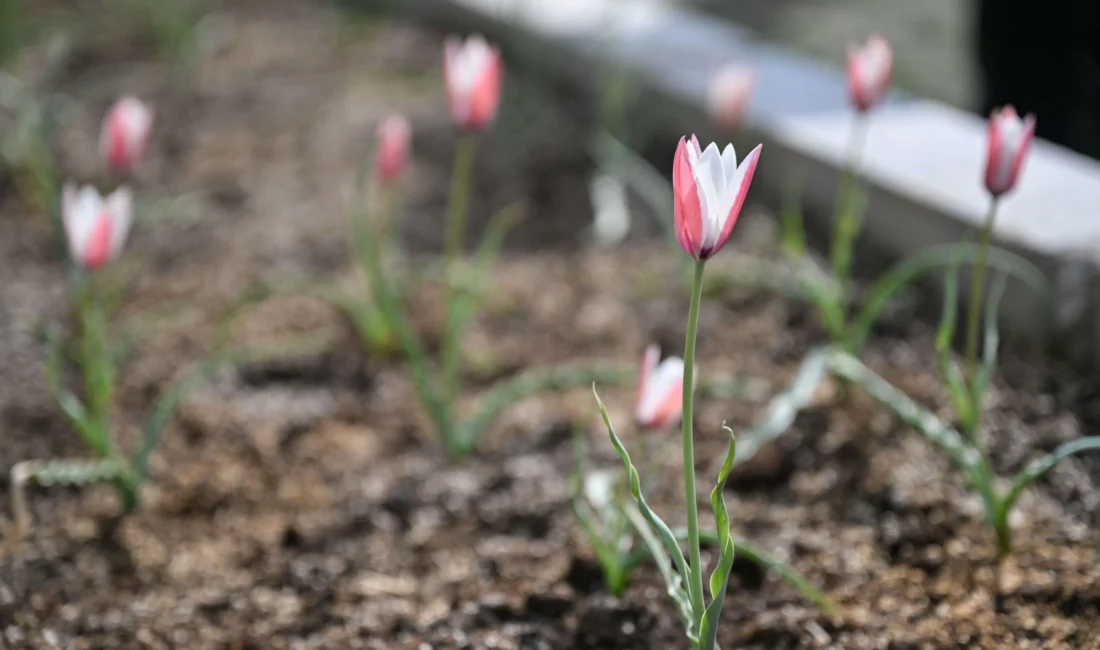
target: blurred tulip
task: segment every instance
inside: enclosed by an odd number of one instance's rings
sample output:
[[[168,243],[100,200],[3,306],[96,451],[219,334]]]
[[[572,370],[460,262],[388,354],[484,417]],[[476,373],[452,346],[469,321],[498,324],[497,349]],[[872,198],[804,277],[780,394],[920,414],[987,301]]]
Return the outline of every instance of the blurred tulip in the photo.
[[[153,110],[140,100],[132,96],[126,96],[119,99],[107,113],[102,126],[100,138],[100,153],[111,172],[130,172],[144,159],[154,118]]]
[[[1034,115],[1028,115],[1021,120],[1012,106],[1007,106],[993,112],[989,118],[988,137],[988,147],[985,178],[986,188],[995,198],[1015,188],[1016,184],[1033,137],[1036,121]]]
[[[684,361],[676,357],[667,358],[659,363],[660,351],[656,345],[650,345],[645,350],[639,376],[639,382],[637,391],[635,419],[639,426],[649,429],[666,429],[676,424],[682,413]]]
[[[464,130],[477,131],[487,128],[495,118],[499,106],[502,68],[499,50],[489,44],[479,35],[473,35],[463,41],[453,37],[446,39],[444,55],[444,76],[450,114],[455,125]]]
[[[755,83],[755,78],[752,69],[746,66],[731,65],[722,68],[713,78],[708,89],[707,108],[712,120],[724,129],[733,130],[740,126],[751,99]]]
[[[726,243],[738,218],[756,168],[761,149],[759,144],[738,166],[733,145],[729,145],[720,153],[717,145],[712,143],[703,151],[694,135],[689,139],[681,138],[675,155],[673,175],[675,229],[678,240],[685,251],[697,260],[705,260],[717,253]]]
[[[407,169],[411,137],[411,127],[409,122],[403,115],[392,115],[381,122],[377,128],[376,171],[378,178],[385,183],[392,183],[401,179]]]
[[[893,63],[892,53],[888,41],[878,36],[871,36],[863,47],[849,46],[847,56],[848,83],[851,101],[855,108],[860,111],[866,111],[872,108],[884,98],[890,85]]]
[[[70,183],[63,188],[62,205],[62,215],[71,257],[79,265],[90,270],[98,269],[119,256],[132,222],[132,197],[128,188],[119,188],[104,200],[96,189],[87,184],[78,190]]]

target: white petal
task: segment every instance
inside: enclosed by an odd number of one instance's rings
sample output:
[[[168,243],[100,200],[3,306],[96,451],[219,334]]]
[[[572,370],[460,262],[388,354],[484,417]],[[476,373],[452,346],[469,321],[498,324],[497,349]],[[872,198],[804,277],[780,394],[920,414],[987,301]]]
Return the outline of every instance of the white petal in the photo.
[[[132,196],[130,190],[125,187],[119,187],[106,200],[106,206],[113,219],[111,231],[110,255],[113,260],[121,251],[129,232],[132,222]]]
[[[675,357],[670,357],[661,362],[651,376],[645,387],[638,409],[638,419],[643,422],[649,421],[656,417],[658,409],[663,401],[678,382],[682,382],[684,367],[684,363],[682,359]]]

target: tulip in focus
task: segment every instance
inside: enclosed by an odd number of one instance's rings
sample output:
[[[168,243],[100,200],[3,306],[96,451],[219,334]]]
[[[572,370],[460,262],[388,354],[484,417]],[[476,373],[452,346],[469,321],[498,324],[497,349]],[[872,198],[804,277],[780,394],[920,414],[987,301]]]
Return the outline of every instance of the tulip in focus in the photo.
[[[377,131],[376,174],[383,183],[392,183],[398,181],[405,173],[408,163],[411,135],[411,127],[409,122],[403,115],[393,115],[380,122]]]
[[[682,407],[684,361],[676,357],[667,358],[659,363],[660,351],[656,345],[650,345],[645,350],[639,376],[639,382],[637,391],[635,419],[638,425],[646,429],[659,430],[670,428],[680,419]]]
[[[891,80],[893,61],[891,49],[886,40],[878,36],[871,36],[863,47],[849,46],[847,57],[848,84],[851,102],[858,111],[865,112],[872,108],[885,97]]]
[[[100,154],[110,170],[114,172],[130,172],[144,159],[154,118],[153,110],[140,100],[132,96],[127,96],[118,100],[107,113],[102,126],[100,140]]]
[[[751,99],[755,81],[752,69],[746,66],[729,65],[723,68],[715,75],[710,84],[707,97],[707,108],[712,120],[724,129],[733,130],[740,126]]]
[[[499,106],[502,68],[499,50],[489,44],[479,35],[472,35],[463,42],[453,37],[447,39],[444,52],[444,77],[450,114],[455,125],[466,131],[479,131],[488,127],[495,118]]]
[[[72,259],[87,270],[96,270],[118,257],[129,231],[132,219],[132,200],[130,190],[122,186],[103,200],[96,189],[87,185],[78,190],[68,183],[63,190],[62,203],[62,217]]]
[[[1036,121],[1032,114],[1021,119],[1012,106],[1007,106],[993,112],[989,119],[987,160],[986,164],[985,183],[987,189],[993,197],[998,197],[1014,188],[1016,184],[1033,137]]]
[[[673,175],[675,230],[678,240],[686,252],[697,260],[706,260],[718,252],[726,243],[738,218],[756,168],[761,149],[759,144],[738,166],[733,145],[728,145],[720,153],[717,145],[712,143],[703,151],[695,135],[689,139],[681,138],[675,155]]]

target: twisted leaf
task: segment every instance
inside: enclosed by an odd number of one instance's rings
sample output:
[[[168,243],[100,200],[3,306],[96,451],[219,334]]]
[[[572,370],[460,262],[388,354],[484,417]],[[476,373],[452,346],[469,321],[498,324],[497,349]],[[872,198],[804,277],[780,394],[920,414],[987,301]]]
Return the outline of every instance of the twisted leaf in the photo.
[[[121,477],[122,469],[116,461],[108,460],[65,459],[42,461],[34,460],[20,462],[11,468],[10,479],[11,505],[17,538],[24,537],[29,526],[29,512],[26,504],[25,487],[27,483],[33,480],[44,486],[50,486],[55,484],[81,486],[96,482],[115,480]]]
[[[659,538],[664,550],[672,559],[681,578],[688,575],[687,563],[677,541],[670,528],[650,508],[641,490],[640,478],[624,446],[615,432],[608,413],[593,384],[593,391],[613,445],[620,457],[628,474],[631,493],[646,521]],[[674,584],[666,581],[670,594],[677,601],[675,590],[683,591],[678,582]],[[685,594],[688,598],[690,611],[691,594],[689,585],[688,590]],[[693,636],[694,626],[688,626],[689,636]]]
[[[147,475],[148,461],[151,454],[160,443],[164,430],[182,402],[198,384],[205,377],[220,364],[215,361],[205,363],[172,383],[169,387],[162,392],[144,422],[141,445],[133,456],[132,467],[138,482],[143,481]]]
[[[709,579],[709,587],[712,600],[705,610],[700,626],[700,642],[699,646],[701,650],[715,650],[718,624],[735,555],[735,547],[729,532],[729,519],[723,496],[724,486],[736,458],[736,441],[732,429],[724,427],[731,437],[727,456],[718,477],[717,483],[710,496],[711,504],[716,523],[716,529],[719,545],[719,560]]]
[[[829,351],[828,347],[820,347],[812,350],[807,354],[794,378],[785,391],[772,399],[763,417],[748,431],[742,436],[736,461],[741,463],[751,458],[765,445],[774,440],[787,431],[796,418],[798,412],[811,401],[818,387],[826,376],[828,371]]]

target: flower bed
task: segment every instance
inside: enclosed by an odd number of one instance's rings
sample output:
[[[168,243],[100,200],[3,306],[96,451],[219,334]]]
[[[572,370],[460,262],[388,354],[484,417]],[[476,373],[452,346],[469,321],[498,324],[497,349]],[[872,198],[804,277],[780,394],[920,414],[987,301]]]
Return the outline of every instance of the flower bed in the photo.
[[[229,336],[234,345],[259,350],[255,358],[222,366],[187,396],[152,458],[140,510],[124,517],[111,487],[28,488],[31,524],[23,541],[6,525],[0,559],[0,638],[13,647],[74,647],[687,648],[688,640],[656,568],[642,562],[619,597],[612,596],[570,509],[575,429],[587,439],[589,467],[621,469],[588,387],[529,397],[504,410],[464,462],[452,463],[401,359],[365,351],[344,313],[313,295],[280,295],[243,314]],[[333,284],[357,286],[347,222],[356,168],[383,117],[398,109],[412,118],[414,164],[402,228],[419,265],[443,245],[442,222],[455,146],[439,77],[440,38],[383,21],[347,34],[326,8],[289,3],[226,6],[238,30],[178,87],[161,87],[148,53],[95,50],[70,64],[51,86],[74,99],[62,134],[68,174],[94,179],[100,110],[122,92],[137,92],[157,107],[156,134],[134,181],[139,216],[127,253],[141,271],[119,314],[136,341],[121,368],[114,423],[127,446],[162,389],[210,350],[224,312],[259,281],[322,277]],[[724,495],[733,530],[800,572],[835,605],[829,614],[759,565],[735,559],[718,636],[723,648],[1097,647],[1099,597],[1096,524],[1100,511],[1095,458],[1069,459],[1024,495],[1013,517],[1014,553],[1000,559],[980,502],[946,456],[854,385],[824,380],[788,431],[733,470]],[[494,209],[525,198],[529,212],[496,264],[482,314],[470,322],[463,337],[464,383],[456,408],[468,413],[494,384],[551,365],[604,362],[633,371],[646,344],[681,350],[688,304],[679,259],[662,241],[585,247],[591,160],[584,148],[585,126],[559,97],[533,90],[516,72],[506,78],[501,118],[478,149],[471,219],[474,235]],[[700,483],[707,491],[725,451],[724,421],[739,435],[749,430],[827,332],[810,307],[750,282],[732,282],[708,291],[699,313],[695,450]],[[10,191],[0,205],[0,369],[0,465],[87,454],[41,381],[48,354],[33,324],[67,319],[65,266],[50,223]],[[1009,345],[990,389],[982,434],[997,474],[1008,476],[1094,425],[1087,382]],[[903,306],[878,323],[861,356],[866,365],[949,423],[955,415],[938,375],[936,331]],[[728,248],[708,263],[708,275],[743,279],[744,264],[781,257],[775,231],[757,208],[747,207]],[[674,526],[684,523],[678,435],[662,433],[646,473],[650,505]],[[409,295],[408,319],[431,355],[444,345],[443,288],[430,276]],[[633,426],[634,379],[600,384],[599,393],[631,451],[646,442]],[[718,552],[704,545],[703,561],[713,567]]]

